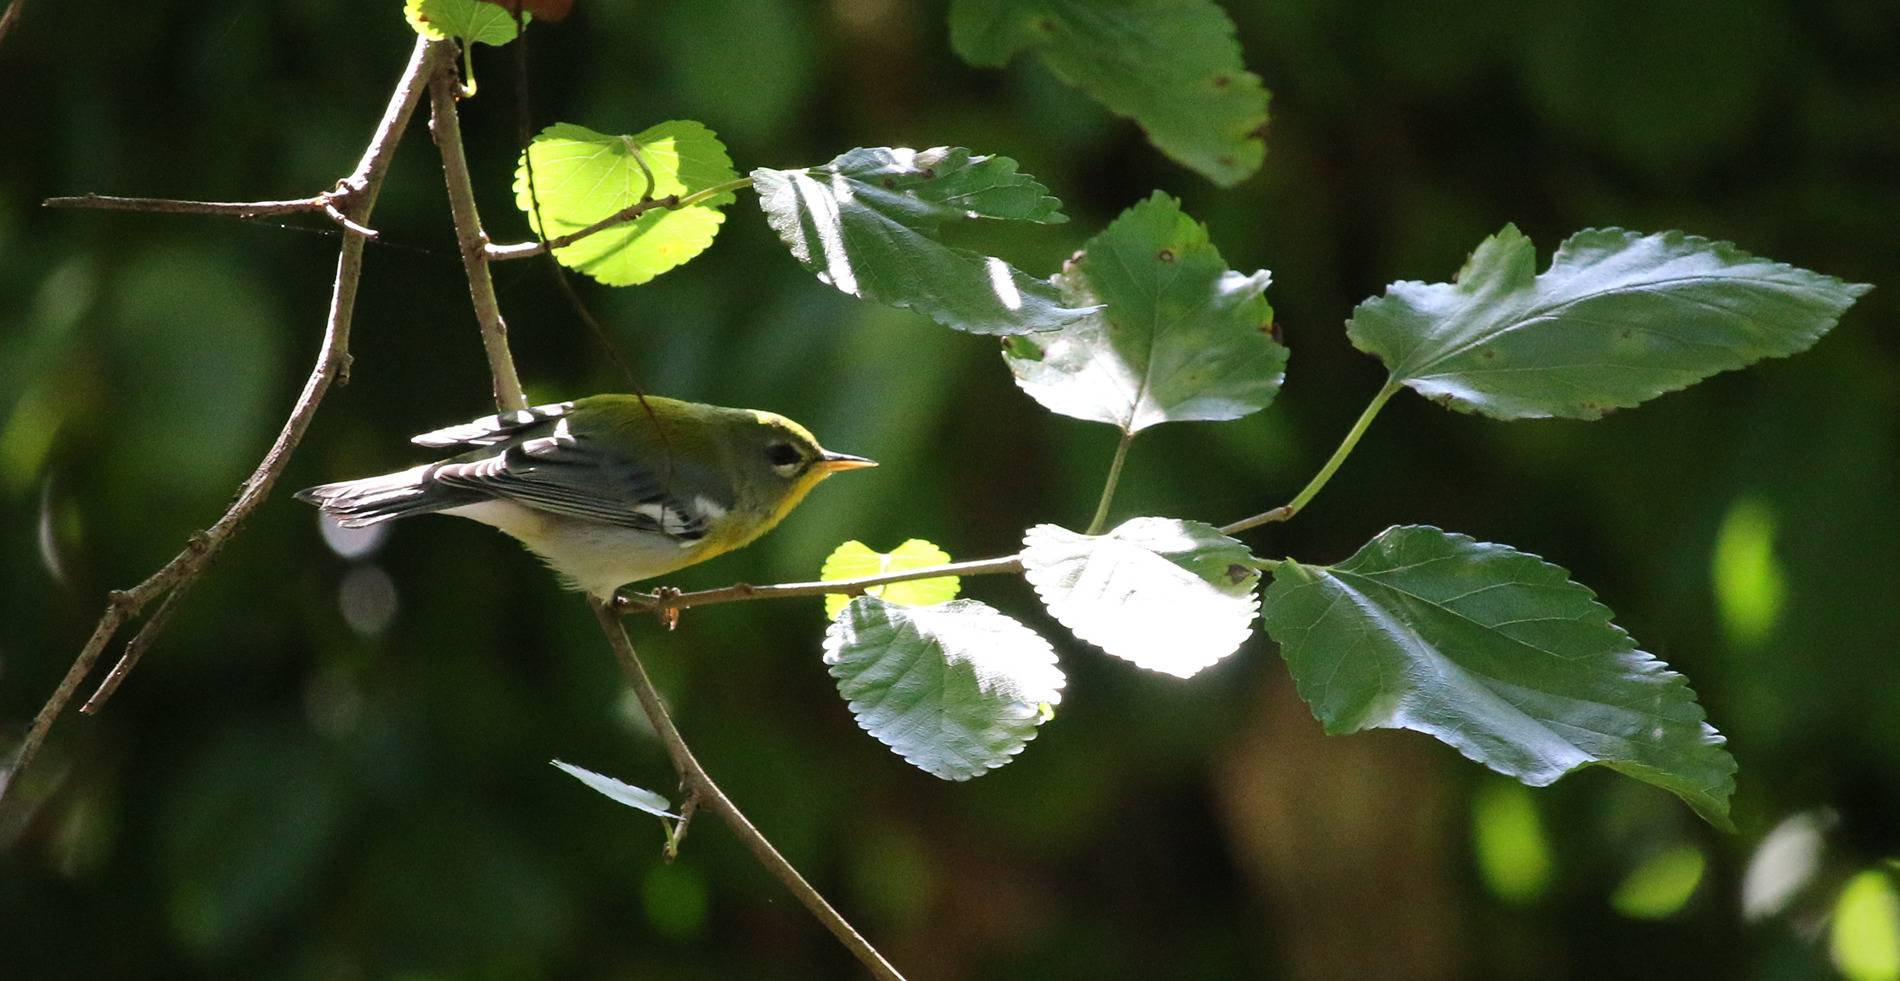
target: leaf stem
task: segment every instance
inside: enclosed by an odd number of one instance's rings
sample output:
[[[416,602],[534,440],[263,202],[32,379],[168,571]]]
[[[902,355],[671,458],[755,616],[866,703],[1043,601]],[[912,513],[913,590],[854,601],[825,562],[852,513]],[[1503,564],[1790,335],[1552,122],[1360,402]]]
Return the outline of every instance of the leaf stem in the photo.
[[[1098,506],[1084,534],[1097,535],[1105,523],[1129,448],[1135,436],[1134,432],[1124,431],[1115,450]]]
[[[1305,507],[1323,488],[1351,453],[1374,419],[1386,403],[1401,387],[1397,381],[1389,380],[1374,396],[1328,460],[1302,490],[1287,504],[1232,523],[1221,528],[1222,533],[1232,535],[1261,525],[1288,520]]]

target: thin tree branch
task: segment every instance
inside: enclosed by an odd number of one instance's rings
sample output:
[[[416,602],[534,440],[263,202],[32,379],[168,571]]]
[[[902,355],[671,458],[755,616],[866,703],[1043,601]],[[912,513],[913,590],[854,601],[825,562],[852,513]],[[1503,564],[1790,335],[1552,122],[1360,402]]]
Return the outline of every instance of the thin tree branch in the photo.
[[[719,816],[757,859],[799,899],[875,976],[886,981],[903,981],[902,976],[792,867],[723,792],[698,763],[672,721],[611,606],[589,598],[589,602],[628,680],[679,774],[688,801]],[[496,405],[503,412],[526,408],[496,300],[483,247],[487,238],[474,205],[472,184],[462,148],[455,96],[456,82],[453,63],[440,68],[430,81],[433,135],[442,155],[453,219],[470,282],[470,291],[494,378]],[[453,44],[437,42],[452,53]]]
[[[889,981],[902,981],[902,975],[827,902],[746,818],[699,764],[680,734],[614,612],[608,605],[589,600],[623,671],[686,787],[689,799],[697,798],[699,807],[717,814],[735,833],[757,859],[797,897],[799,901],[843,943],[875,977]]]
[[[620,612],[649,612],[662,613],[694,607],[741,601],[821,596],[829,594],[859,595],[869,588],[901,582],[939,577],[1022,573],[1024,569],[1020,554],[995,558],[973,560],[849,579],[764,585],[736,584],[732,586],[693,592],[660,591],[651,593],[622,594],[616,600],[613,607]]]
[[[229,215],[242,219],[271,215],[299,213],[322,213],[346,229],[368,238],[376,238],[378,233],[353,219],[346,213],[351,197],[361,194],[362,188],[346,179],[336,189],[305,198],[268,201],[233,202],[114,196],[95,194],[49,198],[42,201],[42,207],[55,208],[145,212],[149,213]]]
[[[485,247],[488,259],[500,261],[528,258],[570,245],[584,238],[637,219],[649,211],[659,209],[675,210],[696,205],[725,193],[751,186],[751,177],[741,177],[684,196],[673,195],[657,198],[646,198],[579,230],[539,242],[526,242],[503,245],[490,244]]]
[[[495,293],[486,252],[488,241],[480,221],[460,131],[455,98],[460,87],[453,62],[454,41],[433,42],[442,55],[440,65],[429,82],[431,105],[431,132],[441,156],[458,245],[493,382],[493,394],[500,412],[519,411],[528,407],[508,345],[506,326]]]
[[[90,193],[74,196],[47,198],[41,207],[146,212],[153,213],[229,215],[244,218],[267,215],[322,211],[329,198],[327,193],[301,198],[283,200],[238,202],[114,196]]]
[[[243,521],[268,497],[333,380],[347,372],[349,333],[357,294],[366,237],[355,232],[344,233],[325,331],[318,358],[277,438],[250,477],[240,487],[235,502],[211,527],[191,536],[185,548],[150,577],[128,590],[114,592],[86,645],[30,727],[12,769],[0,786],[0,798],[31,764],[53,724],[117,631],[152,601],[169,597],[147,628],[135,637],[125,656],[88,704],[87,711],[96,711],[130,669],[171,610],[170,597],[190,587],[235,535]],[[338,185],[350,189],[342,204],[353,222],[367,220],[402,133],[417,103],[432,62],[427,46],[419,42],[354,173]]]

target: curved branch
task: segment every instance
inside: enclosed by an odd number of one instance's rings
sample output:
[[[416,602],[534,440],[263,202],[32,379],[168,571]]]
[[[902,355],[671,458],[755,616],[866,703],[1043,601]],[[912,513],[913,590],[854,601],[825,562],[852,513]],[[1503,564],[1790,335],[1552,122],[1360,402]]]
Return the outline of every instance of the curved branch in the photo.
[[[113,593],[88,642],[32,723],[11,769],[0,781],[1,799],[33,761],[53,724],[118,630],[150,603],[164,596],[166,602],[128,648],[124,657],[85,708],[96,712],[135,664],[169,615],[173,599],[191,586],[235,535],[243,521],[265,500],[295,450],[332,382],[347,373],[349,332],[359,283],[366,235],[351,231],[344,233],[324,336],[318,358],[277,438],[249,478],[240,487],[235,502],[212,526],[191,536],[185,548],[151,576],[130,589]],[[338,199],[354,222],[367,220],[401,135],[418,101],[432,62],[427,46],[419,42],[354,173],[338,185],[350,189]]]
[[[688,800],[697,800],[699,808],[716,813],[764,866],[790,890],[809,911],[877,977],[889,981],[903,981],[901,974],[828,903],[749,821],[701,767],[677,729],[616,615],[610,607],[593,599],[589,601],[623,671],[680,776]]]

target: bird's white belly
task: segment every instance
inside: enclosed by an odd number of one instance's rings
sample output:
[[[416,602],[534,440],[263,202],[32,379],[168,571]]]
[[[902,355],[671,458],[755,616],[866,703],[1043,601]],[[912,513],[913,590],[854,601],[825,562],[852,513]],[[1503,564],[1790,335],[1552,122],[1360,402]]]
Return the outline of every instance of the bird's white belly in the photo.
[[[698,560],[700,542],[687,543],[655,533],[565,517],[499,500],[490,500],[445,510],[441,513],[468,518],[494,527],[519,540],[564,578],[568,585],[601,599],[608,599],[619,586],[672,572]]]

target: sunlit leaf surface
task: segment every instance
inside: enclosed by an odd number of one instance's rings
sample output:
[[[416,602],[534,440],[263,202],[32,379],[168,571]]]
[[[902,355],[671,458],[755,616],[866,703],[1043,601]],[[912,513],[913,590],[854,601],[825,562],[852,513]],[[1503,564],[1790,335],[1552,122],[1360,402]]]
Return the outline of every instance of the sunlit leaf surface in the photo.
[[[1020,623],[979,602],[961,599],[930,607],[903,607],[867,595],[852,600],[834,621],[825,638],[825,660],[859,725],[913,765],[944,780],[966,780],[1008,763],[1036,733],[1045,716],[1042,706],[1058,703],[1065,680],[1048,643]]]
[[[1022,555],[1027,577],[1053,616],[1082,639],[1139,666],[1187,678],[1233,653],[1248,636],[1259,606],[1257,569],[1246,546],[1204,523],[1155,517],[1135,518],[1102,535],[1082,535],[1051,524],[1033,527],[1025,536]]]
[[[1635,646],[1589,589],[1568,580],[1564,570],[1529,554],[1421,525],[1389,528],[1345,561],[1329,567],[1287,561],[1276,568],[1266,599],[1266,625],[1292,670],[1298,690],[1330,734],[1400,727],[1431,734],[1475,761],[1534,786],[1547,785],[1573,769],[1597,763],[1670,790],[1714,824],[1726,827],[1735,765],[1683,677]]]
[[[972,155],[968,149],[940,147],[930,149],[856,148],[823,165],[789,170],[759,169],[752,174],[766,218],[795,257],[823,282],[853,296],[919,312],[949,327],[980,334],[1011,334],[1052,329],[1081,317],[1086,311],[1070,307],[1052,284],[1032,277],[1001,259],[942,244],[937,238],[943,222],[966,219],[1000,219],[1047,223],[1064,221],[1058,201],[1007,157]]]
[[[1840,315],[1870,288],[1750,255],[1728,244],[1672,231],[1648,235],[1612,228],[1578,232],[1560,246],[1546,272],[1537,274],[1533,244],[1511,225],[1478,246],[1453,283],[1400,282],[1355,308],[1347,329],[1354,346],[1383,360],[1394,379],[1437,401],[1500,419],[1547,417],[1592,418],[1692,384],[1716,373],[1804,350],[1834,326]]]
[[[1177,201],[1159,192],[1129,209],[1071,259],[1053,280],[1071,305],[1099,310],[1059,330],[1008,339],[1004,356],[1020,387],[1046,407],[1065,415],[1113,424],[1129,434],[1165,421],[1236,419],[1269,405],[1281,386],[1288,352],[1271,334],[1272,311],[1264,295],[1270,276],[1265,270],[1246,275],[1229,269],[1209,239],[1206,228],[1182,212]]]

